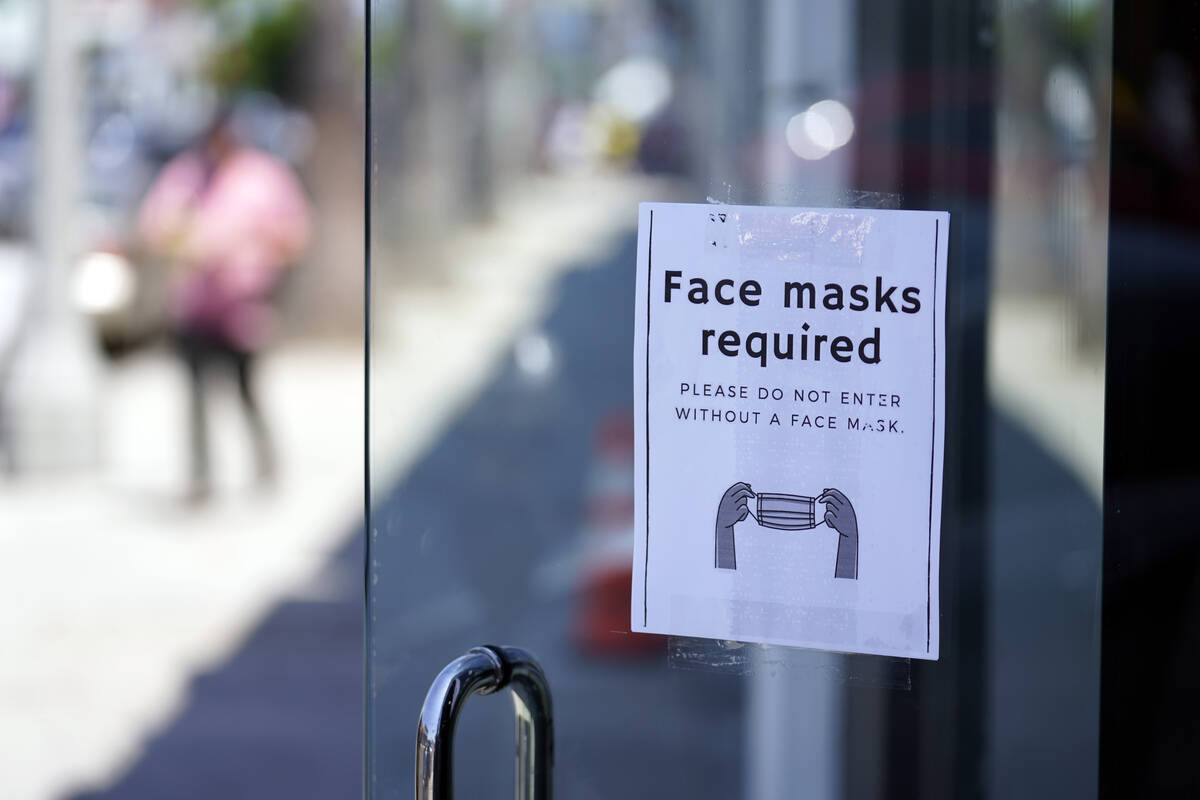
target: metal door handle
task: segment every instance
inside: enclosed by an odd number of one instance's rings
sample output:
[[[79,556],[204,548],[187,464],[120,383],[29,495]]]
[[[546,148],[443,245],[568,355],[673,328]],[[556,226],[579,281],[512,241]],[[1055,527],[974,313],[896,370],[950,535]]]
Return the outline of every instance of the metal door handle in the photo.
[[[415,796],[418,800],[448,800],[453,797],[453,747],[456,722],[467,698],[475,694],[490,694],[506,688],[511,688],[516,720],[516,797],[520,800],[552,800],[553,736],[551,697],[545,675],[535,658],[524,649],[502,646],[484,646],[473,648],[443,668],[429,689],[419,717],[416,745]]]

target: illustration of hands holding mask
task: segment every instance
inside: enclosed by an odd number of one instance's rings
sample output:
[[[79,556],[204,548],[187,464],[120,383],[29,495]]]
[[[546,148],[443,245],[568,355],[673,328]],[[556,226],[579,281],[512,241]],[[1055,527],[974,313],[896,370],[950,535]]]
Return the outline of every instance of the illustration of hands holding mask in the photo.
[[[835,578],[858,579],[858,525],[855,511],[848,497],[837,488],[827,488],[818,497],[773,493],[755,493],[748,483],[738,482],[725,491],[718,505],[715,530],[715,567],[721,569],[737,569],[734,533],[734,525],[750,517],[761,527],[787,531],[806,531],[825,524],[838,533],[838,545],[834,574]]]

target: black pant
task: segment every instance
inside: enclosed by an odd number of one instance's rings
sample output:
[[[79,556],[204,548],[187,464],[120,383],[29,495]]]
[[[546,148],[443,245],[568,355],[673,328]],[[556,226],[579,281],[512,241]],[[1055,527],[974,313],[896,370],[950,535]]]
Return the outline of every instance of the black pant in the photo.
[[[191,477],[193,494],[204,494],[210,489],[211,473],[205,388],[216,372],[231,370],[236,379],[240,400],[251,434],[260,481],[269,481],[274,475],[274,454],[270,436],[255,393],[252,377],[254,354],[198,332],[183,331],[176,334],[175,343],[188,368],[190,383],[190,401]]]

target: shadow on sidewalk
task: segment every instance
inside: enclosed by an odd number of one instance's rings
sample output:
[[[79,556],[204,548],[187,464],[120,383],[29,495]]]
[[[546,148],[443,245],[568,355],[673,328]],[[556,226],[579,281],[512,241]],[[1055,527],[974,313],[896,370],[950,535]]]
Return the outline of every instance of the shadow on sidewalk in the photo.
[[[148,742],[132,768],[108,789],[76,795],[76,800],[151,798],[238,800],[242,798],[356,798],[362,795],[362,534],[359,528],[310,584],[328,590],[318,599],[285,599],[251,634],[230,660],[192,680],[184,710]]]

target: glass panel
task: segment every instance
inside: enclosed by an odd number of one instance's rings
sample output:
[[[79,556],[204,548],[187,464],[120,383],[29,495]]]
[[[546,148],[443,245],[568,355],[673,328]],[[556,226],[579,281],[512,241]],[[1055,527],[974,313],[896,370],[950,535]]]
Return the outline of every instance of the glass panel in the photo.
[[[1099,764],[1100,608],[1108,206],[1108,104],[1111,76],[1111,13],[1101,4],[1036,4],[1009,10],[1000,20],[992,216],[994,220],[988,321],[987,382],[993,412],[989,420],[988,576],[991,596],[987,617],[989,662],[986,735],[990,743],[989,779],[998,796],[1096,795]]]
[[[536,652],[551,679],[556,711],[558,792],[565,797],[793,797],[834,797],[1003,795],[1082,796],[1094,793],[1096,771],[1105,250],[1110,12],[1104,3],[930,4],[761,0],[737,4],[631,0],[616,3],[375,1],[372,7],[369,467],[368,790],[377,799],[411,793],[415,718],[428,685],[443,665],[478,643],[513,644]],[[711,202],[923,208],[951,211],[941,661],[925,663],[629,634],[628,621],[633,516],[632,325],[636,202]],[[494,794],[512,778],[510,705],[484,698],[470,701],[456,740],[458,789],[468,795]],[[832,109],[847,111],[854,127],[845,142],[808,130]]]

